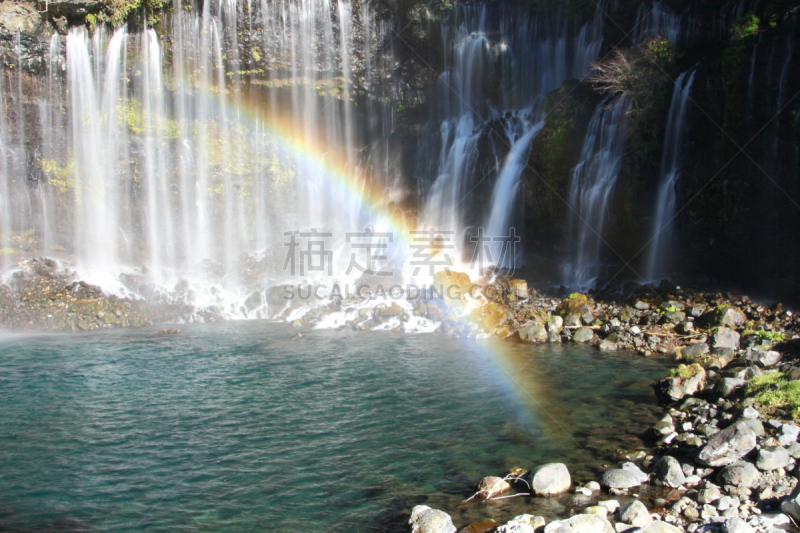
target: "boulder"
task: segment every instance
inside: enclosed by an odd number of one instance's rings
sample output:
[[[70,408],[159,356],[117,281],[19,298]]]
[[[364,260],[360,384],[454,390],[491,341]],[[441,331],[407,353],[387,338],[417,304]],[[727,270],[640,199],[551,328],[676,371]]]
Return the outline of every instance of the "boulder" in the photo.
[[[524,299],[528,298],[529,294],[527,282],[525,280],[517,279],[513,279],[508,281],[509,290],[511,294],[520,299]]]
[[[635,464],[631,462],[625,462],[621,467],[622,469],[627,471],[633,474],[637,479],[641,483],[645,483],[649,480],[649,475],[645,473]]]
[[[548,342],[561,342],[560,333],[563,328],[563,318],[557,315],[553,315],[546,325]]]
[[[747,425],[741,422],[737,423],[713,435],[699,453],[697,459],[700,464],[711,467],[726,466],[736,461],[756,447],[756,435]]]
[[[480,482],[478,486],[478,491],[482,499],[488,499],[504,493],[510,490],[511,488],[510,484],[501,478],[492,476],[484,477]]]
[[[626,489],[638,486],[641,484],[636,475],[627,470],[621,469],[610,469],[602,473],[600,477],[600,483],[604,486],[615,489]]]
[[[579,343],[583,343],[590,342],[594,336],[594,332],[590,329],[586,327],[581,327],[576,330],[572,337],[573,342]]]
[[[754,528],[748,524],[744,519],[736,517],[726,519],[722,526],[723,533],[755,533]]]
[[[692,344],[684,347],[681,351],[681,355],[683,359],[689,362],[693,362],[700,357],[705,354],[709,353],[710,350],[709,345],[703,342]]]
[[[654,471],[657,480],[666,486],[673,488],[678,488],[686,482],[686,478],[679,461],[673,457],[669,456],[664,456],[655,464]]]
[[[678,311],[669,311],[664,314],[664,319],[667,323],[676,324],[676,325],[682,322],[685,318],[685,313]]]
[[[456,529],[453,524],[450,516],[442,511],[434,509],[424,505],[418,505],[413,508],[409,522],[411,526],[411,533],[455,533]]]
[[[779,352],[753,348],[749,348],[744,356],[746,360],[764,367],[769,367],[778,363],[781,358],[781,354]]]
[[[579,315],[575,314],[571,314],[565,317],[564,324],[565,327],[575,328],[580,327],[582,323]]]
[[[719,483],[723,485],[729,485],[738,487],[751,488],[757,486],[761,480],[761,475],[757,468],[751,463],[744,461],[737,461],[721,470],[718,476]]]
[[[617,343],[611,340],[606,339],[601,341],[598,345],[599,351],[617,351],[618,347]]]
[[[781,504],[781,511],[791,517],[796,522],[800,522],[800,484],[799,484],[786,499]]]
[[[569,490],[571,486],[571,478],[567,467],[562,463],[550,463],[539,467],[533,470],[529,475],[530,485],[535,494],[541,496],[550,496],[560,494]]]
[[[643,527],[651,523],[652,519],[647,509],[643,503],[637,500],[630,503],[623,507],[620,511],[620,519],[625,522],[635,527]]]
[[[721,307],[716,310],[714,318],[714,325],[723,326],[729,328],[736,328],[742,325],[745,320],[745,315],[737,309],[733,307],[725,306],[726,307]]]
[[[521,340],[530,343],[541,343],[547,341],[547,332],[546,327],[542,324],[534,323],[532,324],[527,324],[519,328],[518,332]]]
[[[770,471],[786,467],[789,463],[790,458],[788,450],[780,446],[765,446],[759,450],[756,462],[756,466],[763,471]]]
[[[782,424],[778,435],[778,439],[779,443],[783,446],[789,446],[793,443],[797,441],[798,436],[800,433],[800,427],[796,426],[792,424]]]
[[[739,348],[740,334],[730,329],[723,327],[719,327],[714,332],[712,336],[712,347],[716,349],[719,348],[729,348],[736,351]]]
[[[722,396],[725,397],[729,396],[735,391],[746,385],[747,381],[743,379],[737,378],[726,377],[719,380],[715,388],[718,393]]]

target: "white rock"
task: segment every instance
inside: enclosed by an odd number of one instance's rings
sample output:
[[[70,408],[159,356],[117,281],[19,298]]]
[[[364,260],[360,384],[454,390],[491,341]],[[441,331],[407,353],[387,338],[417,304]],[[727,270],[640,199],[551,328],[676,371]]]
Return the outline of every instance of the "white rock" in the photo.
[[[571,478],[567,467],[562,463],[550,463],[539,467],[533,470],[530,474],[530,481],[531,487],[535,494],[541,496],[553,496],[568,491],[571,485]]]
[[[643,527],[649,524],[652,520],[646,506],[641,502],[637,500],[628,504],[620,510],[620,517],[621,521],[626,522],[636,527]]]
[[[453,525],[451,517],[442,511],[433,509],[427,506],[419,505],[413,508],[409,523],[412,527],[412,533],[455,533],[456,529]]]
[[[645,473],[635,464],[631,462],[627,462],[622,464],[621,468],[631,473],[636,477],[640,484],[648,482],[649,475]]]
[[[614,513],[620,506],[619,500],[604,500],[598,502],[597,505],[604,507],[608,510],[609,514]]]

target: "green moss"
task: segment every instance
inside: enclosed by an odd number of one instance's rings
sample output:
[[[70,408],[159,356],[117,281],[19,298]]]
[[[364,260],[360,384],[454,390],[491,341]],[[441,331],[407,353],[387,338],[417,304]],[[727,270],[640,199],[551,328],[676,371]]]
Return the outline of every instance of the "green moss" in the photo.
[[[670,376],[677,377],[682,379],[686,379],[690,378],[694,376],[705,372],[703,368],[700,364],[695,363],[688,365],[682,364],[677,367],[670,370]]]
[[[800,420],[800,380],[791,380],[787,373],[770,373],[754,377],[747,386],[746,393],[754,398],[764,416],[775,416],[780,409],[788,412],[795,421]]]

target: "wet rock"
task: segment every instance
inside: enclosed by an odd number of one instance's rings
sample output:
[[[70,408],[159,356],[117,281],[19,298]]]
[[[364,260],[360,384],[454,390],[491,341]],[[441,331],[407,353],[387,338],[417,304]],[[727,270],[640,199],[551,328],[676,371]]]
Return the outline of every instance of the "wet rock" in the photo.
[[[728,348],[736,351],[739,347],[740,335],[736,332],[724,327],[719,327],[714,332],[712,336],[712,346],[714,349],[721,348]]]
[[[511,490],[510,484],[501,478],[490,476],[488,477],[484,477],[480,482],[478,486],[478,491],[482,499],[489,499]]]
[[[561,316],[555,315],[548,321],[546,326],[547,332],[547,338],[548,342],[561,342],[560,333],[563,328],[563,320]]]
[[[409,523],[412,533],[455,533],[456,529],[453,525],[451,517],[442,511],[434,509],[424,505],[418,505],[413,508]]]
[[[616,351],[618,348],[618,343],[611,340],[606,339],[601,341],[598,345],[598,349],[601,351]]]
[[[590,342],[594,336],[593,332],[590,328],[582,327],[576,330],[572,337],[572,341],[578,343],[583,343]]]
[[[718,476],[719,483],[731,486],[739,486],[747,488],[755,487],[761,479],[761,475],[757,468],[752,463],[745,461],[737,461],[721,470]]]
[[[701,450],[697,459],[700,464],[713,467],[729,465],[750,452],[756,446],[756,434],[741,421],[734,425],[715,434]]]
[[[531,343],[541,343],[547,341],[547,332],[546,328],[543,324],[535,323],[521,327],[518,331],[520,339],[523,341]]]
[[[464,533],[488,533],[495,530],[502,525],[495,520],[491,519],[486,519],[471,524],[464,529]]]
[[[641,484],[636,475],[627,470],[619,469],[609,469],[602,473],[600,477],[600,481],[601,485],[614,489],[626,489],[638,486]]]
[[[533,470],[529,475],[529,481],[532,489],[536,495],[543,496],[551,496],[563,493],[569,490],[571,485],[571,478],[567,467],[562,463],[550,463],[539,467]]]
[[[654,473],[658,481],[666,486],[673,488],[679,487],[685,483],[686,479],[679,461],[673,457],[669,456],[664,456],[654,465]]]
[[[786,467],[789,463],[790,458],[789,453],[785,448],[778,446],[766,446],[759,450],[756,462],[756,466],[761,470],[766,471],[770,471]]]
[[[643,503],[639,501],[633,501],[620,510],[620,519],[625,522],[635,527],[643,527],[651,523],[652,519],[647,509]]]

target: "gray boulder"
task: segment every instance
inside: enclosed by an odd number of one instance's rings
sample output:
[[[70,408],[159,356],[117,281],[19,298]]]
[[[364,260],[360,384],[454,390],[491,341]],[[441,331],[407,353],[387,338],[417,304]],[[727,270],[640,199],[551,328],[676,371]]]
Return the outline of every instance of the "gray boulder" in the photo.
[[[799,484],[786,499],[781,504],[781,511],[793,518],[796,522],[800,521],[800,484]]]
[[[574,328],[581,327],[582,323],[579,315],[575,314],[570,314],[565,318],[564,322],[564,326]]]
[[[770,367],[780,362],[781,356],[779,352],[753,348],[749,348],[744,356],[746,360],[764,367]]]
[[[547,338],[548,342],[553,343],[561,342],[560,332],[562,331],[563,327],[563,318],[555,314],[547,323],[546,327],[547,331]]]
[[[590,342],[594,336],[594,332],[590,329],[586,327],[581,327],[576,330],[572,337],[573,342],[579,343],[583,343]]]
[[[727,307],[717,310],[717,324],[730,328],[736,328],[740,326],[744,323],[745,317],[743,313],[736,309],[731,307]]]
[[[623,507],[620,511],[620,519],[625,522],[635,527],[643,527],[651,523],[652,519],[649,512],[643,503],[637,500],[636,500]]]
[[[700,464],[713,467],[728,465],[736,461],[756,447],[756,435],[747,425],[741,422],[737,423],[713,435],[699,453],[697,459]]]
[[[526,342],[533,343],[541,343],[546,341],[548,337],[546,327],[541,324],[532,324],[521,327],[518,331],[520,339]]]
[[[631,462],[625,462],[621,467],[622,469],[627,471],[633,474],[637,479],[641,483],[645,483],[649,480],[649,475],[645,473],[635,464]]]
[[[571,478],[567,467],[562,463],[550,463],[539,467],[533,470],[529,475],[530,485],[535,494],[541,496],[550,496],[560,494],[569,490],[571,486]]]
[[[642,485],[636,475],[627,470],[619,469],[611,469],[601,473],[600,480],[601,485],[611,488],[618,489],[626,489]]]
[[[617,351],[618,347],[617,343],[611,340],[606,339],[601,341],[598,345],[599,351]]]
[[[736,351],[739,347],[740,337],[739,333],[724,327],[719,327],[714,332],[712,336],[712,347],[716,349],[719,348],[729,348]]]
[[[744,461],[737,461],[721,470],[718,476],[719,483],[738,487],[751,488],[757,486],[761,480],[761,475],[757,468],[751,463]]]
[[[723,533],[755,533],[755,529],[751,526],[743,519],[734,517],[726,519],[722,526]]]
[[[579,514],[564,520],[556,521],[550,523],[544,528],[545,533],[553,533],[561,528],[565,526],[578,533],[615,533],[614,528],[607,519],[599,515],[589,514]]]
[[[778,439],[779,443],[783,446],[788,446],[797,441],[798,436],[800,433],[800,427],[790,424],[782,424],[778,435]]]
[[[716,386],[716,390],[720,395],[725,397],[729,396],[734,392],[747,384],[746,380],[738,378],[725,377],[719,380]]]
[[[779,446],[766,446],[759,450],[756,462],[756,466],[761,470],[766,471],[770,471],[785,467],[788,465],[790,458],[789,453],[787,449]]]
[[[689,362],[693,362],[700,357],[710,351],[709,345],[703,342],[698,343],[689,345],[685,347],[681,350],[681,354],[682,358]]]
[[[409,523],[412,533],[455,533],[456,529],[453,524],[450,516],[442,511],[433,509],[424,505],[418,505],[413,508]]]
[[[685,318],[685,313],[678,311],[670,311],[665,313],[664,318],[666,322],[674,324],[678,324],[682,322]]]
[[[654,468],[654,473],[657,480],[666,486],[673,488],[677,488],[686,482],[686,478],[679,461],[673,457],[669,456],[663,456],[656,464]]]

